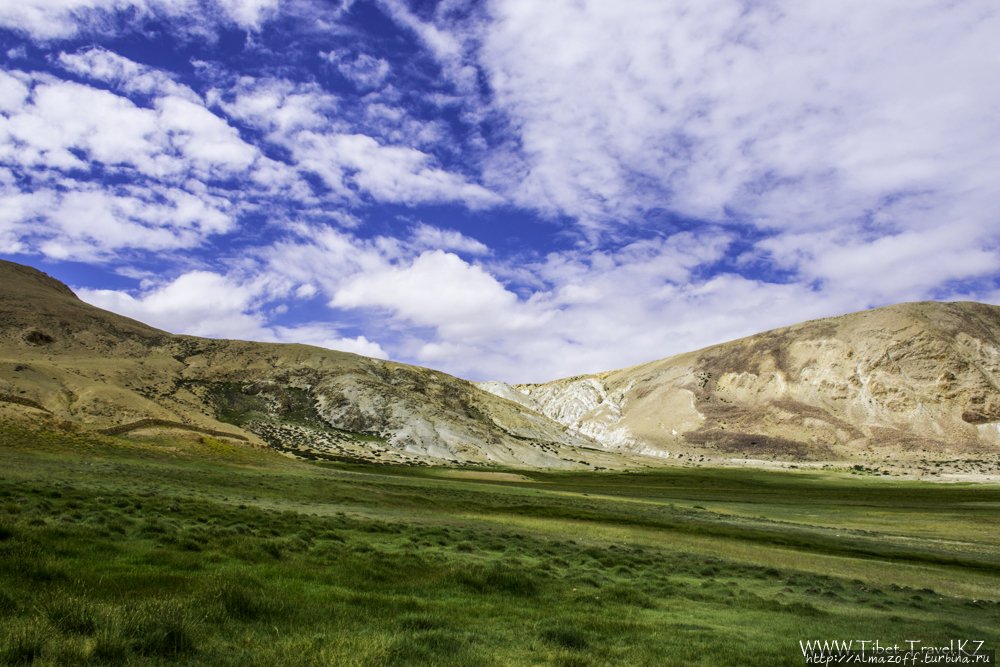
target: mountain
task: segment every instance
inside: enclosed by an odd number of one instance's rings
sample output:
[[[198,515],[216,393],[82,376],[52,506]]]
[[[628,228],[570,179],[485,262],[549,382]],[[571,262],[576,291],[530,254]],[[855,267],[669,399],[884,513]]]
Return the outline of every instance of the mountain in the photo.
[[[480,387],[537,411],[613,449],[662,457],[721,456],[763,459],[844,460],[860,452],[905,455],[996,452],[1000,442],[1000,308],[984,304],[922,302],[889,306],[792,326],[617,371],[573,377],[546,383],[510,386],[499,383],[480,383]]]
[[[181,429],[276,448],[296,457],[356,461],[615,469],[649,462],[649,458],[848,461],[857,456],[906,458],[1000,452],[1000,308],[976,303],[909,303],[808,322],[624,369],[537,384],[471,383],[437,371],[309,346],[208,339],[171,334],[81,302],[66,285],[32,268],[0,260],[0,401],[53,426],[118,433],[147,428]]]
[[[277,448],[300,457],[389,462],[489,464],[578,468],[621,466],[621,456],[605,453],[595,441],[519,404],[499,398],[469,382],[436,371],[309,346],[206,339],[171,334],[83,303],[66,285],[30,267],[0,261],[0,399],[63,428],[123,433],[136,428],[178,428]]]

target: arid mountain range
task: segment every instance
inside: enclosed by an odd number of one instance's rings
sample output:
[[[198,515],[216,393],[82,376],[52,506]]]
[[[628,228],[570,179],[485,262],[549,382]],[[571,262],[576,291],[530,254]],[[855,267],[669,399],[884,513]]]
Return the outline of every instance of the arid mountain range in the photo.
[[[926,302],[896,305],[810,322],[620,370],[532,385],[476,384],[436,371],[308,346],[207,339],[170,334],[83,303],[67,286],[30,267],[0,261],[0,401],[5,415],[17,414],[54,427],[119,433],[144,429],[174,429],[273,447],[299,457],[434,464],[499,465],[526,467],[618,468],[684,459],[856,462],[859,456],[996,455],[1000,447],[1000,308],[983,304]]]

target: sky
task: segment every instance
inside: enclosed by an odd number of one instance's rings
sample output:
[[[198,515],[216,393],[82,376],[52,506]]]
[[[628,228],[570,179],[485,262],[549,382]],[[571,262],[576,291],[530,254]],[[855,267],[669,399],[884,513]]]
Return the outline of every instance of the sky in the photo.
[[[1000,7],[992,0],[157,0],[0,0],[0,257],[41,269],[69,284],[84,301],[172,332],[219,338],[304,343],[438,369],[466,379],[535,382],[624,367],[810,319],[912,300],[972,300],[1000,305]]]

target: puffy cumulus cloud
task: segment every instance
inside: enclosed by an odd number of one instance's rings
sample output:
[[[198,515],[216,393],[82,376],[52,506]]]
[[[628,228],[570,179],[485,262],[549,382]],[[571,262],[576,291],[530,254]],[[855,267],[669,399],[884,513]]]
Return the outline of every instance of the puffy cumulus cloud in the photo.
[[[502,203],[504,199],[480,185],[468,181],[464,176],[441,169],[430,155],[409,147],[382,145],[367,135],[352,134],[330,135],[307,131],[296,135],[289,143],[298,167],[319,175],[329,187],[347,200],[352,200],[355,189],[384,202],[427,203],[458,201],[473,209],[484,208]]]
[[[592,273],[594,284],[554,285],[551,293],[539,295],[548,302],[535,305],[539,313],[548,317],[544,325],[513,332],[500,327],[489,342],[441,329],[434,339],[406,348],[407,355],[397,354],[393,357],[441,369],[458,376],[476,380],[497,379],[509,382],[541,382],[586,372],[598,372],[646,362],[812,318],[865,308],[864,302],[849,294],[837,296],[820,293],[801,285],[768,283],[732,274],[720,274],[710,279],[677,284],[637,283],[617,284],[602,272]],[[577,299],[572,290],[605,294],[603,299]],[[635,292],[646,288],[656,291],[644,296]]]
[[[552,283],[548,291],[538,292],[519,307],[530,307],[535,319],[522,329],[506,327],[504,310],[487,312],[478,332],[439,326],[432,336],[409,342],[393,358],[438,368],[458,376],[479,380],[498,379],[510,382],[540,382],[585,372],[596,372],[629,366],[821,316],[865,308],[865,303],[849,293],[836,298],[796,284],[781,285],[748,279],[735,274],[720,274],[708,279],[672,283],[648,273],[627,271],[622,258],[604,257],[581,279]],[[480,332],[489,331],[489,339]],[[630,273],[628,281],[620,279]]]
[[[405,258],[408,254],[400,241],[382,236],[367,240],[359,238],[349,231],[321,225],[300,224],[293,227],[290,235],[266,248],[259,249],[258,254],[264,271],[270,274],[282,276],[299,285],[310,285],[313,289],[306,288],[307,299],[322,293],[329,300],[343,284],[353,277],[369,273],[380,273],[388,270],[392,262]]]
[[[113,250],[136,249],[157,251],[196,247],[208,236],[229,231],[234,225],[232,218],[225,211],[229,204],[224,201],[207,202],[182,190],[167,188],[122,188],[115,192],[92,186],[66,192],[42,191],[26,197],[32,206],[23,210],[11,226],[26,240],[30,239],[33,249],[53,259],[71,259],[79,261],[95,261],[106,259]]]
[[[329,305],[339,308],[382,308],[419,326],[434,326],[441,336],[474,339],[494,339],[502,332],[528,328],[537,329],[545,318],[544,314],[536,313],[519,302],[518,297],[480,267],[469,264],[456,255],[439,250],[422,252],[411,264],[390,266],[379,272],[369,272],[352,277],[335,294]]]
[[[341,338],[325,338],[316,343],[317,346],[339,351],[348,352],[368,357],[383,359],[388,360],[389,356],[378,343],[368,340],[364,335],[360,335],[355,338],[339,337]],[[290,333],[289,338],[293,338],[298,339],[298,334],[294,331]]]
[[[23,32],[38,40],[62,39],[72,37],[80,31],[100,25],[114,15],[129,14],[133,17],[162,17],[180,19],[184,22],[233,24],[245,29],[258,29],[266,19],[275,14],[279,5],[278,0],[20,0],[0,3],[0,26]]]
[[[219,5],[223,10],[225,15],[238,25],[245,28],[259,29],[265,20],[276,14],[280,4],[279,0],[219,0]]]
[[[317,289],[314,285],[310,284],[303,284],[295,291],[295,296],[300,299],[310,299],[317,294]]]
[[[206,95],[209,103],[218,105],[230,115],[266,133],[274,139],[279,140],[305,130],[347,131],[348,125],[337,119],[338,99],[314,83],[296,83],[282,79],[246,77],[239,78],[229,89],[215,88]]]
[[[75,189],[47,189],[25,193],[9,186],[0,186],[0,200],[4,204],[0,219],[0,234],[11,239],[6,252],[39,252],[53,259],[72,259],[78,261],[100,261],[108,259],[115,251],[134,249],[158,251],[196,247],[207,237],[231,230],[235,224],[229,212],[228,202],[204,196],[199,197],[179,189],[163,187],[139,188],[123,187],[111,192],[97,186],[80,186],[70,183]]]
[[[254,162],[260,151],[241,140],[237,131],[202,105],[183,97],[168,94],[155,99],[153,108],[139,107],[125,96],[45,75],[15,77],[1,72],[4,116],[0,121],[0,158],[26,168],[68,169],[90,170],[91,163],[99,163],[107,167],[132,169],[144,176],[160,179],[185,180],[192,176],[204,180],[227,177],[246,171]]]
[[[725,273],[709,278],[699,278],[700,268],[724,257],[728,240],[717,234],[684,232],[668,237],[635,241],[615,251],[576,250],[553,253],[535,262],[492,261],[482,266],[440,249],[423,250],[419,239],[447,236],[442,230],[416,228],[409,239],[378,238],[362,240],[343,230],[302,228],[298,237],[273,246],[263,258],[267,274],[284,276],[288,283],[313,286],[328,298],[332,312],[354,313],[366,330],[382,330],[380,344],[394,359],[436,367],[464,378],[539,381],[586,371],[599,371],[634,364],[805,319],[866,307],[866,302],[853,293],[834,300],[800,284],[776,285]]]
[[[336,330],[327,325],[314,323],[292,327],[274,326],[273,330],[275,334],[274,342],[299,343],[334,350],[353,353],[364,356],[388,360],[389,356],[379,343],[368,340],[363,334],[353,338],[338,336]]]
[[[794,270],[802,282],[817,281],[828,291],[847,291],[863,296],[869,303],[878,304],[927,299],[932,295],[937,298],[962,298],[963,289],[954,289],[963,282],[997,274],[1000,270],[1000,256],[996,242],[986,247],[980,246],[983,232],[976,223],[956,221],[945,227],[903,231],[883,235],[870,239],[846,238],[836,230],[782,235],[757,244],[777,265]]]
[[[378,236],[370,239],[359,238],[350,229],[340,229],[324,225],[295,225],[287,237],[257,252],[263,271],[286,279],[300,285],[296,294],[298,298],[310,299],[322,293],[329,301],[350,283],[359,291],[358,296],[352,298],[352,307],[364,307],[360,292],[371,288],[370,278],[385,281],[410,267],[420,255],[437,250],[437,256],[444,256],[443,250],[455,250],[475,256],[487,252],[488,248],[478,241],[453,230],[445,230],[421,223],[413,228],[409,237]],[[492,279],[494,289],[503,287],[480,267],[474,267],[453,255],[448,255],[459,262],[452,267],[458,272],[470,269],[485,283]]]
[[[222,338],[242,338],[259,339],[264,327],[264,316],[258,312],[263,290],[261,285],[242,283],[229,277],[206,271],[191,271],[168,283],[150,288],[138,296],[117,290],[105,290],[77,289],[78,296],[86,302],[135,319],[173,333]]]
[[[296,326],[274,325],[262,306],[289,291],[289,283],[277,277],[265,278],[261,276],[248,278],[230,274],[224,275],[206,271],[190,271],[167,283],[148,284],[137,296],[125,291],[78,288],[77,292],[81,299],[96,306],[136,319],[169,332],[216,338],[243,339],[269,342],[298,343],[385,359],[389,358],[381,346],[362,335],[351,338],[338,335],[336,328],[322,323],[313,323]]]

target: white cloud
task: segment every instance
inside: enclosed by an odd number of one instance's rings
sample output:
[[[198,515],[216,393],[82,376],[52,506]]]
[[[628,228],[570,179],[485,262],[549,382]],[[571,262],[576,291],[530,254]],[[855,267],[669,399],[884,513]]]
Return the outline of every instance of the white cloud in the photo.
[[[229,123],[209,111],[191,90],[154,71],[109,52],[93,49],[74,56],[62,55],[63,64],[82,75],[110,82],[122,93],[139,92],[152,96],[149,106],[140,106],[124,95],[41,74],[0,71],[0,166],[32,177],[30,189],[10,178],[0,188],[5,214],[0,219],[7,237],[16,237],[19,251],[40,252],[55,259],[99,260],[120,249],[158,250],[197,247],[213,236],[233,231],[244,204],[239,200],[261,194],[279,193],[308,203],[311,190],[288,168],[262,156],[256,147],[244,142]],[[247,184],[237,193],[210,185],[213,180],[243,179]],[[122,185],[102,185],[101,173],[117,176]]]
[[[435,9],[434,22],[423,21],[410,10],[407,3],[402,0],[378,0],[380,7],[400,25],[413,32],[431,52],[442,66],[444,77],[453,84],[460,93],[474,98],[477,94],[478,74],[477,69],[465,61],[469,49],[469,42],[476,39],[460,24],[455,24],[449,20],[454,3],[440,2]]]
[[[451,250],[468,253],[474,255],[486,255],[491,252],[486,245],[475,239],[464,235],[456,230],[446,230],[420,223],[411,232],[410,245],[419,250],[432,249]]]
[[[431,156],[413,148],[381,145],[368,135],[344,134],[331,135],[305,131],[296,135],[288,142],[299,168],[318,174],[330,188],[347,200],[353,200],[355,188],[383,202],[426,203],[458,201],[472,208],[484,208],[503,202],[501,198],[478,184],[470,183],[462,176],[436,167]]]
[[[82,292],[83,298],[114,311],[178,332],[266,341],[302,343],[435,367],[458,376],[479,380],[493,378],[512,382],[541,381],[589,371],[602,371],[661,358],[784,325],[866,308],[872,291],[853,277],[870,258],[862,251],[842,268],[838,288],[821,291],[802,283],[775,284],[727,273],[700,278],[700,268],[721,258],[729,241],[710,230],[637,241],[615,251],[578,249],[554,253],[537,261],[478,266],[442,250],[422,250],[417,244],[383,236],[365,240],[337,228],[299,226],[294,236],[261,250],[227,275],[193,272],[167,284],[147,285],[138,294]],[[275,322],[282,314],[270,304],[324,295],[331,310],[313,313],[316,320],[350,321],[365,334],[346,336],[335,325],[321,322],[287,326]],[[885,293],[904,294],[917,279],[910,275],[892,283],[895,272],[916,271],[907,264],[915,248],[927,248],[927,240],[901,241],[897,260],[884,266]],[[948,259],[935,281],[978,259],[962,256]],[[522,297],[499,276],[515,277]],[[809,247],[822,247],[826,241],[814,239]],[[884,259],[890,255],[878,249],[871,252]]]
[[[298,287],[295,293],[297,298],[304,299],[310,299],[316,295],[317,291],[316,287],[311,284],[305,284]]]
[[[300,343],[388,360],[388,355],[379,344],[360,335],[353,338],[340,336],[334,327],[319,322],[289,327],[271,325],[262,308],[265,303],[288,292],[288,283],[280,278],[259,276],[248,280],[234,275],[223,275],[206,271],[190,271],[169,282],[147,286],[137,297],[125,291],[76,288],[77,294],[86,302],[174,333],[217,338],[242,339],[269,342]],[[279,316],[288,308],[280,306],[272,311]]]
[[[163,72],[96,47],[52,61],[95,87],[26,72],[0,72],[0,249],[94,262],[131,249],[165,251],[206,246],[215,235],[232,233],[250,211],[287,236],[235,258],[212,256],[225,270],[190,272],[164,283],[146,274],[138,292],[84,292],[107,307],[183,333],[304,343],[424,363],[475,379],[539,380],[637,363],[801,320],[927,296],[997,298],[992,282],[1000,271],[1000,118],[1000,59],[995,48],[1000,15],[987,0],[801,3],[784,0],[627,0],[615,4],[590,0],[443,2],[416,15],[402,0],[380,0],[378,5],[438,58],[442,78],[422,90],[375,51],[331,51],[325,57],[357,90],[333,95],[317,83],[244,76],[201,62],[196,75],[218,87],[204,97]],[[399,236],[374,236],[365,211],[373,202],[410,205],[452,203],[473,209],[512,204],[553,215],[555,234],[572,225],[580,245],[544,256],[501,256],[470,235],[415,220],[433,218],[418,210],[387,225],[412,225]],[[92,17],[131,5],[142,15],[183,16],[196,0],[32,0],[0,7],[0,23],[41,37],[73,34]],[[206,17],[252,28],[280,9],[274,0],[217,0]],[[314,323],[284,326],[284,321],[319,295],[332,309]],[[448,111],[436,119],[411,106],[414,94]],[[89,177],[102,169],[124,184],[102,187]],[[223,190],[218,181],[239,182],[240,189]]]
[[[991,43],[1000,30],[1000,18],[986,2],[908,4],[905,12],[888,3],[842,2],[823,5],[784,2],[749,5],[735,0],[666,3],[638,0],[615,6],[596,2],[529,3],[506,0],[491,5],[494,20],[485,26],[480,63],[489,71],[499,105],[515,119],[520,130],[527,176],[517,187],[523,202],[587,217],[626,215],[668,198],[673,209],[704,219],[725,219],[727,206],[785,227],[855,217],[887,192],[926,187],[942,173],[973,173],[984,167],[997,170],[997,154],[980,150],[982,140],[996,140],[1000,127],[990,110],[1000,98],[993,81],[999,68]],[[803,212],[785,198],[804,192],[817,210]]]
[[[513,266],[491,265],[493,270],[534,284],[527,297],[519,297],[489,270],[441,250],[427,251],[386,239],[362,241],[344,233],[330,233],[319,243],[305,240],[274,249],[266,271],[322,286],[332,309],[352,312],[374,329],[395,333],[380,342],[394,359],[432,366],[462,377],[516,381],[540,381],[587,371],[607,370],[659,358],[803,320],[866,307],[864,296],[846,290],[835,298],[799,284],[775,285],[726,273],[702,280],[694,271],[722,256],[728,242],[714,234],[680,233],[668,238],[639,241],[613,252],[579,250],[554,253],[540,261]]]
[[[181,98],[196,103],[202,102],[199,96],[187,86],[175,82],[172,77],[161,71],[135,62],[105,49],[96,47],[74,54],[60,53],[57,60],[67,70],[82,77],[101,81],[112,85],[125,94],[139,93],[152,96],[168,95]]]
[[[279,0],[219,0],[220,5],[231,20],[240,26],[246,28],[259,29],[264,21],[276,13],[280,5]]]
[[[327,325],[314,323],[291,327],[273,326],[274,342],[299,343],[381,359],[389,359],[388,355],[378,343],[368,340],[363,334],[353,338],[337,336],[336,331]]]
[[[770,235],[760,250],[810,253],[802,278],[859,287],[874,300],[928,293],[934,281],[988,276],[995,272],[1000,225],[996,184],[1000,176],[999,59],[993,45],[1000,34],[1000,14],[989,1],[873,3],[860,0],[832,3],[632,0],[615,4],[569,0],[540,3],[499,0],[489,5],[490,21],[453,25],[439,17],[438,28],[450,27],[456,39],[473,31],[482,46],[471,55],[488,74],[496,108],[506,114],[517,133],[511,149],[487,155],[487,180],[521,205],[577,218],[585,228],[614,229],[620,223],[633,224],[654,208],[701,221],[754,226]],[[927,257],[915,247],[924,238],[929,249],[957,223],[964,232],[948,239],[949,258],[904,291],[882,268]],[[838,268],[850,264],[855,280],[842,282]],[[795,242],[821,237],[826,241],[794,250]],[[864,255],[868,263],[846,261]]]
[[[19,0],[0,4],[0,26],[24,32],[39,40],[62,39],[72,37],[80,31],[101,23],[115,13],[133,11],[138,17],[159,16],[211,23],[234,24],[245,29],[259,29],[265,20],[275,14],[279,5],[278,0],[222,0],[202,2],[198,0]]]
[[[422,252],[411,264],[404,266],[388,266],[380,272],[367,272],[351,278],[335,294],[329,305],[339,308],[375,307],[387,309],[419,326],[434,326],[445,338],[458,336],[472,339],[495,338],[500,332],[539,326],[543,317],[520,305],[516,296],[480,267],[470,265],[456,255],[437,250]]]
[[[338,351],[349,352],[363,356],[388,360],[389,356],[378,343],[372,341],[368,341],[366,337],[360,335],[353,339],[349,338],[329,338],[322,341],[319,346]]]
[[[125,192],[111,194],[102,188],[89,188],[40,198],[42,205],[36,209],[36,216],[45,221],[32,232],[38,237],[44,229],[49,237],[41,239],[37,249],[54,259],[97,260],[111,250],[131,248],[158,250],[195,247],[207,236],[228,231],[235,227],[232,218],[224,212],[225,202],[214,202],[217,206],[209,206],[203,199],[181,190],[160,188],[138,192],[136,197]]]
[[[362,53],[351,59],[348,54],[333,51],[319,54],[336,67],[340,74],[354,83],[360,89],[365,91],[380,88],[391,70],[389,64],[386,60]]]
[[[432,155],[406,144],[439,139],[440,134],[435,124],[412,122],[403,111],[390,125],[403,128],[398,132],[388,131],[388,138],[402,140],[404,145],[381,142],[372,136],[354,131],[337,98],[323,91],[313,84],[293,84],[287,81],[244,78],[231,90],[214,90],[209,96],[210,102],[219,104],[227,113],[266,132],[268,140],[289,150],[296,169],[319,176],[340,201],[357,205],[366,194],[378,201],[412,204],[446,202],[460,202],[471,208],[484,208],[503,203],[503,198],[459,173],[451,172],[440,167]],[[385,106],[377,102],[366,106],[366,110],[384,110]],[[381,112],[376,114],[379,126],[387,115]]]
[[[887,234],[865,242],[858,239],[844,239],[835,231],[784,235],[759,243],[757,247],[771,252],[770,256],[778,265],[795,269],[804,281],[820,280],[826,290],[862,294],[872,303],[890,303],[924,299],[938,287],[952,282],[997,274],[1000,270],[1000,258],[996,246],[986,249],[968,241],[983,233],[973,223],[953,223],[949,226],[924,230],[911,230]]]
[[[325,128],[331,131],[348,129],[346,125],[337,123],[336,116],[338,101],[336,97],[322,90],[318,85],[311,83],[299,83],[278,79],[257,79],[250,77],[242,77],[231,90],[214,89],[207,96],[211,103],[220,105],[230,115],[269,133],[276,138],[290,136],[302,130],[319,130]]]
[[[78,289],[77,294],[82,300],[102,308],[130,317],[172,333],[221,338],[245,338],[258,339],[264,327],[264,317],[255,311],[263,292],[260,285],[244,284],[221,275],[205,271],[191,271],[168,283],[146,291],[137,298],[123,291]]]
[[[134,169],[144,175],[161,179],[187,179],[191,172],[202,179],[244,172],[253,164],[260,151],[241,140],[235,129],[191,99],[168,94],[155,99],[153,108],[138,107],[128,98],[106,91],[44,75],[33,77],[0,73],[0,103],[7,116],[0,119],[0,157],[29,168],[38,167],[61,170],[88,169],[90,160],[109,166]]]
[[[530,267],[492,264],[493,275],[516,280],[530,299],[506,303],[497,312],[522,309],[545,322],[529,336],[502,331],[491,348],[464,332],[441,327],[413,356],[477,374],[486,368],[565,369],[611,367],[696,347],[781,324],[900,300],[969,296],[975,281],[995,277],[1000,269],[1000,224],[996,183],[1000,178],[999,59],[992,45],[1000,31],[1000,15],[988,2],[881,4],[854,0],[842,3],[746,3],[735,0],[605,3],[569,0],[541,3],[501,0],[489,4],[489,18],[455,23],[439,9],[430,22],[418,19],[402,2],[381,2],[397,22],[418,34],[466,96],[464,105],[476,105],[457,73],[471,58],[489,75],[494,107],[510,120],[511,142],[486,156],[487,181],[523,206],[576,218],[585,229],[616,232],[616,224],[632,225],[657,209],[703,225],[688,250],[675,233],[671,245],[643,241],[616,252],[600,250],[600,234],[591,232],[592,250],[558,253]],[[333,303],[378,305],[393,316],[430,326],[446,314],[407,306],[397,292],[422,302],[407,290],[447,281],[413,262],[355,278]],[[704,271],[721,259],[747,226],[757,240],[736,267],[786,270],[787,285]],[[471,304],[499,292],[486,280],[469,282]]]

